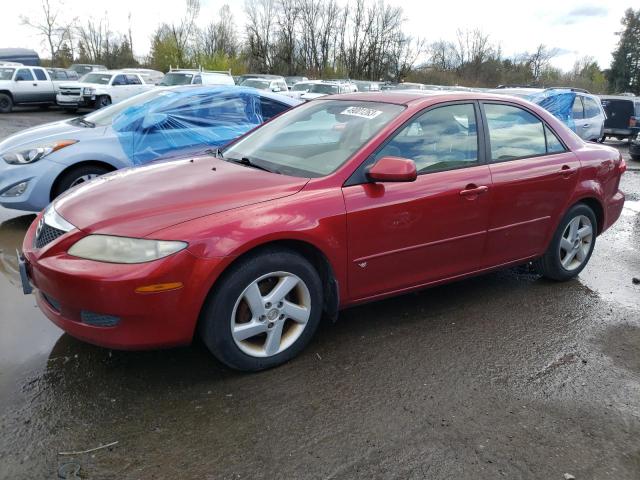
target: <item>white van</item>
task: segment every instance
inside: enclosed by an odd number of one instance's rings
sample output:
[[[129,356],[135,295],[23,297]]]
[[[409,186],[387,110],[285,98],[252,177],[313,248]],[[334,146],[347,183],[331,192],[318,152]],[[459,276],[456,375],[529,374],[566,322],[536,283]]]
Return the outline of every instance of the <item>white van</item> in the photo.
[[[164,75],[163,79],[159,82],[158,86],[166,86],[187,85],[191,84],[196,85],[236,85],[230,71],[211,71],[195,69],[170,69],[170,71]]]

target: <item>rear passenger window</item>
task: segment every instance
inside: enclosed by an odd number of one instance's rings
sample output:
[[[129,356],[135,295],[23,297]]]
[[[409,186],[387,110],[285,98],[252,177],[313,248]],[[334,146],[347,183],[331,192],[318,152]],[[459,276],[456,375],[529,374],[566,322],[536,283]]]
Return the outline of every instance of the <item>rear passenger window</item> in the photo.
[[[550,129],[546,124],[544,127],[547,145],[547,153],[561,153],[567,150],[557,137]]]
[[[34,72],[37,80],[47,80],[47,78],[45,72],[41,69],[33,69]]]
[[[376,160],[385,156],[394,156],[412,159],[416,164],[418,173],[428,173],[478,165],[478,154],[477,129],[474,106],[470,104],[455,104],[432,109],[421,115],[407,125],[388,143],[376,154]]]
[[[546,154],[547,152],[544,128],[543,122],[530,113],[518,107],[499,104],[484,104],[484,108],[488,126],[491,149],[491,157],[493,161],[500,161]]]
[[[142,83],[139,78],[135,75],[128,75],[126,76],[127,80],[127,83],[130,85],[141,85]]]
[[[34,79],[33,75],[29,69],[19,69],[16,74],[16,81],[33,81]]]
[[[572,107],[572,117],[574,120],[577,119],[583,119],[585,118],[583,104],[581,98],[582,97],[576,96]]]
[[[289,108],[288,106],[267,98],[260,98],[261,110],[262,116],[265,121],[269,120],[275,116],[283,112]]]
[[[583,100],[585,112],[585,118],[592,118],[600,115],[600,107],[598,103],[592,98],[584,97]]]
[[[200,75],[196,75],[193,79],[192,84],[202,84],[202,79]]]

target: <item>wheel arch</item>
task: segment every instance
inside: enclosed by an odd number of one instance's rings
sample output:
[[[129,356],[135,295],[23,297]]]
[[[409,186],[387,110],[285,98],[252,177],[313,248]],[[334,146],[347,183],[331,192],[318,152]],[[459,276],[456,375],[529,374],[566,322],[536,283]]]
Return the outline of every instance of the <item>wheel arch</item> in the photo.
[[[77,168],[87,166],[98,166],[106,169],[110,171],[118,170],[116,166],[104,161],[94,160],[88,160],[86,161],[82,161],[68,166],[62,171],[58,175],[52,184],[51,188],[49,193],[50,201],[54,201],[54,192],[56,191],[61,180],[67,173]]]
[[[587,196],[577,200],[572,203],[567,211],[571,208],[577,204],[582,203],[588,206],[594,213],[596,217],[597,225],[597,234],[600,235],[603,231],[605,216],[604,208],[600,200],[593,196]]]
[[[14,97],[11,91],[9,90],[0,89],[0,94],[4,94],[8,95],[11,99],[13,101],[15,101]]]
[[[332,320],[336,320],[340,303],[339,294],[339,289],[333,266],[323,251],[315,245],[307,241],[297,239],[283,238],[264,242],[253,246],[243,251],[224,267],[223,271],[219,274],[210,287],[204,302],[203,302],[198,320],[200,322],[207,302],[206,298],[208,298],[220,282],[224,281],[226,274],[233,267],[250,256],[258,254],[265,251],[281,249],[286,250],[293,251],[301,255],[306,259],[309,260],[318,273],[321,279],[324,293],[323,314]]]

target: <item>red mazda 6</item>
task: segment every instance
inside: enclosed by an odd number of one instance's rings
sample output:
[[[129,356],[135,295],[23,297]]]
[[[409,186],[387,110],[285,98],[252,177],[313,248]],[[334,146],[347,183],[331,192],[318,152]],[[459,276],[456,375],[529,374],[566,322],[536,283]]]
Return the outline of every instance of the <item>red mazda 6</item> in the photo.
[[[598,236],[618,219],[625,199],[618,185],[626,166],[617,150],[583,141],[549,113],[521,99],[477,93],[365,93],[335,96],[310,102],[283,114],[213,156],[181,160],[118,171],[71,190],[41,213],[26,234],[20,263],[26,292],[34,285],[39,307],[55,324],[79,339],[111,348],[140,349],[189,344],[197,330],[217,359],[238,370],[259,370],[277,365],[297,355],[312,338],[323,314],[334,317],[341,308],[533,260],[542,276],[561,281],[575,277],[588,263]]]

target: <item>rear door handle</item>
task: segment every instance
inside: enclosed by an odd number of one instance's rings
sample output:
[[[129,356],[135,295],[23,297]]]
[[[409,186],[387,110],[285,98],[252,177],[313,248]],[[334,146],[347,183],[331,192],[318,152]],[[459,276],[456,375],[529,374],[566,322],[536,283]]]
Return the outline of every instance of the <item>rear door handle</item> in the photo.
[[[472,184],[468,185],[467,185],[465,189],[459,192],[461,196],[468,197],[476,196],[487,192],[488,190],[488,186],[476,186]]]
[[[577,170],[578,169],[573,168],[568,165],[563,165],[559,173],[565,178],[567,178],[574,174]]]
[[[584,128],[589,128],[590,126],[590,124],[585,124],[581,127]]]

